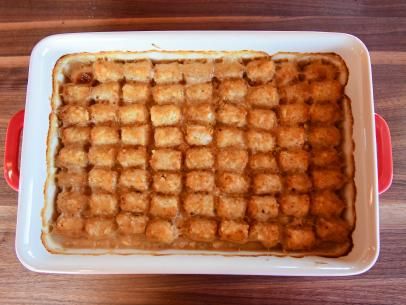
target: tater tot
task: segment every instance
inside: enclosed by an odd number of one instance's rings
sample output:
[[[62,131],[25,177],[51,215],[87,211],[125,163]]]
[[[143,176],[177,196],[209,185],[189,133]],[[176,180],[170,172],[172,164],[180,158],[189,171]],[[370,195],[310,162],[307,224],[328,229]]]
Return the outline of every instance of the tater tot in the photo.
[[[87,186],[88,180],[87,173],[82,171],[83,172],[69,172],[61,171],[63,172],[59,172],[56,176],[56,182],[58,187],[65,188],[65,187],[72,188],[82,188],[86,186]]]
[[[150,211],[149,211],[152,216],[161,217],[161,218],[170,219],[171,219],[177,216],[178,210],[179,200],[177,196],[157,195],[153,195],[151,199]]]
[[[157,192],[165,194],[179,194],[182,190],[182,178],[180,174],[174,173],[170,173],[160,172],[162,173],[158,173],[154,174],[153,179],[153,189]]]
[[[244,80],[243,79],[239,79],[237,80],[226,80],[221,83],[219,87],[219,93],[221,100],[228,102],[235,103],[240,103],[244,102],[246,96],[248,91],[248,87]]]
[[[214,128],[205,126],[197,125],[187,125],[186,128],[186,141],[189,145],[193,145],[200,146],[207,145],[211,143],[213,139],[213,129]]]
[[[183,143],[183,135],[179,127],[160,127],[155,129],[154,138],[156,148],[157,147],[172,147],[177,146]]]
[[[161,149],[157,150],[152,150],[152,157],[150,161],[150,163],[151,167],[155,170],[180,170],[181,166],[182,153],[179,151],[168,149]]]
[[[312,122],[319,123],[333,124],[337,122],[341,119],[341,111],[337,104],[333,103],[328,103],[322,104],[316,103],[311,105],[310,110],[310,118]]]
[[[174,125],[178,124],[181,118],[182,114],[181,115],[181,110],[178,106],[174,105],[156,105],[151,107],[151,118],[152,124],[156,127],[161,126],[165,126]]]
[[[339,82],[340,81],[332,80],[325,80],[327,81],[316,82],[312,82],[310,85],[311,96],[313,100],[314,103],[321,102],[336,102],[342,97],[343,93],[343,88]]]
[[[110,145],[117,144],[119,141],[119,134],[117,129],[113,127],[105,126],[96,126],[91,129],[90,137],[91,139],[91,144],[96,145]]]
[[[188,215],[193,216],[197,215],[210,217],[215,216],[215,212],[214,199],[213,195],[200,193],[189,193],[184,197],[183,207],[185,211]]]
[[[97,60],[97,61],[93,63],[93,70],[94,78],[100,82],[117,81],[123,79],[123,64],[118,62],[102,60]]]
[[[338,71],[337,67],[332,64],[326,64],[320,61],[314,61],[309,64],[305,66],[303,70],[305,78],[310,81],[330,80],[335,79],[338,75]]]
[[[313,149],[312,152],[311,161],[313,165],[320,167],[335,166],[339,164],[340,162],[340,158],[338,152],[333,148],[327,148],[323,149],[318,149],[320,150]]]
[[[149,115],[148,111],[145,105],[141,104],[131,104],[129,105],[125,105],[121,107],[119,107],[118,112],[118,116],[121,123],[127,125],[127,124],[146,123],[148,119]]]
[[[198,192],[210,192],[214,189],[215,183],[214,175],[212,172],[204,171],[193,171],[186,174],[186,185],[191,191]]]
[[[255,194],[268,194],[277,193],[281,191],[282,189],[282,182],[280,176],[275,174],[258,174],[254,176],[253,185],[253,189]]]
[[[223,127],[219,128],[218,128],[216,132],[216,136],[217,146],[221,148],[231,147],[240,148],[245,148],[246,144],[245,143],[245,138],[244,131],[236,128],[232,128]]]
[[[300,227],[290,226],[285,229],[285,237],[283,242],[283,246],[285,250],[307,250],[311,249],[314,245],[316,241],[315,233],[311,227],[304,226]]]
[[[83,106],[86,106],[90,100],[91,87],[87,85],[79,84],[80,85],[74,84],[67,84],[63,86],[62,97],[65,104],[75,104]]]
[[[187,234],[189,238],[196,241],[205,242],[210,242],[215,240],[216,239],[217,227],[217,222],[214,220],[202,218],[193,218],[189,221]]]
[[[141,61],[132,62],[128,62],[124,63],[123,68],[123,74],[126,80],[141,82],[148,82],[151,80],[153,73],[152,66],[152,62],[149,60],[139,60]]]
[[[336,190],[342,187],[345,181],[344,180],[344,175],[338,170],[313,170],[312,172],[312,176],[313,186],[318,190],[331,189]]]
[[[118,82],[105,82],[107,83],[102,83],[94,87],[92,87],[91,94],[92,99],[99,102],[108,102],[112,104],[116,104],[119,102],[120,98],[120,86]]]
[[[112,218],[90,218],[86,220],[85,226],[85,230],[88,236],[88,238],[93,239],[99,239],[108,238],[116,231],[117,227],[114,219]]]
[[[252,225],[249,232],[249,236],[250,240],[261,242],[266,248],[270,248],[274,247],[279,244],[280,240],[280,232],[278,224],[274,223],[263,223],[259,222]]]
[[[228,171],[239,172],[243,172],[248,162],[248,152],[244,150],[232,149],[224,149],[226,150],[221,150],[218,152],[217,159],[217,165],[219,170]]]
[[[127,104],[134,103],[145,103],[150,100],[151,93],[150,92],[149,86],[147,84],[133,83],[126,83],[122,88],[123,102]]]
[[[277,201],[275,197],[271,196],[252,196],[248,203],[248,207],[247,212],[249,216],[255,220],[260,221],[267,221],[272,218],[276,218],[278,216],[279,206]]]
[[[289,104],[281,105],[279,109],[279,115],[280,123],[284,125],[295,125],[305,123],[308,121],[309,117],[309,107],[307,104],[303,103],[297,103],[293,104]]]
[[[217,215],[222,218],[227,219],[240,219],[244,218],[247,207],[247,201],[244,197],[238,196],[239,197],[224,196],[220,196],[218,200],[217,210]]]
[[[58,194],[56,202],[57,204],[57,211],[65,215],[76,215],[81,213],[87,206],[88,202],[88,198],[85,194],[78,192],[62,192]]]
[[[88,164],[88,156],[86,152],[82,147],[72,146],[66,146],[62,148],[61,149],[57,155],[56,162],[57,166],[65,168],[82,168],[87,166]]]
[[[88,127],[69,127],[61,130],[61,137],[63,144],[67,145],[68,144],[78,144],[83,145],[88,143],[90,139],[90,128]]]
[[[185,116],[187,120],[187,121],[197,123],[207,124],[211,125],[215,123],[216,115],[215,117],[215,112],[213,106],[209,104],[197,104],[199,105],[194,105],[188,106],[185,110]]]
[[[311,128],[309,135],[309,142],[312,146],[313,148],[322,147],[330,147],[339,145],[341,141],[341,137],[340,130],[337,128],[333,126],[328,126],[330,127],[315,127]]]
[[[280,95],[281,99],[285,101],[287,103],[304,103],[308,101],[311,97],[310,87],[308,83],[306,82],[301,82],[294,84],[290,85],[280,88]]]
[[[119,232],[126,235],[140,234],[144,234],[146,226],[148,221],[148,217],[143,215],[132,215],[131,213],[121,212],[121,213],[117,215],[116,220],[118,227]]]
[[[316,231],[317,235],[321,240],[326,241],[339,242],[343,242],[347,241],[350,231],[350,227],[348,223],[344,220],[339,218],[333,219],[318,218],[316,225]]]
[[[220,62],[215,63],[214,69],[216,78],[221,81],[226,79],[229,78],[242,78],[245,68],[239,61],[225,58]]]
[[[270,133],[267,132],[251,130],[247,132],[247,139],[248,147],[251,151],[256,152],[269,152],[273,150],[275,146],[275,140],[274,136]]]
[[[247,100],[251,105],[256,106],[271,108],[275,107],[279,105],[279,96],[277,88],[274,85],[270,84],[267,84],[259,86],[251,87],[248,92],[247,96]]]
[[[153,242],[156,242],[165,244],[169,244],[173,242],[177,237],[176,229],[175,228],[169,221],[160,219],[156,219],[149,222],[147,226],[145,231],[147,239]]]
[[[145,168],[147,164],[147,152],[145,148],[144,147],[140,147],[138,148],[122,148],[118,151],[117,160],[120,165],[125,168],[128,167],[134,167]]]
[[[149,141],[150,129],[149,125],[145,124],[147,125],[135,126],[126,126],[121,128],[121,140],[123,144],[130,145],[139,145],[144,146],[148,145]]]
[[[115,147],[101,145],[97,145],[95,146],[91,146],[89,149],[88,156],[90,164],[101,167],[106,167],[110,168],[114,166],[116,158],[116,151]]]
[[[148,208],[149,204],[149,200],[148,195],[147,193],[129,192],[121,195],[120,200],[120,206],[121,210],[134,213],[145,213]]]
[[[115,196],[107,193],[92,193],[89,202],[90,212],[92,216],[114,216],[118,211],[118,202]]]
[[[252,154],[250,158],[249,165],[252,170],[268,170],[272,172],[277,172],[278,170],[278,166],[276,160],[273,156],[272,154],[266,153],[255,153],[257,154]]]
[[[246,66],[246,70],[247,76],[250,80],[256,83],[266,83],[272,80],[274,76],[275,72],[275,66],[274,62],[270,59],[266,58],[263,59],[253,60],[249,62]]]
[[[78,237],[82,235],[85,224],[85,223],[84,219],[79,217],[73,216],[68,216],[60,215],[57,220],[56,223],[56,231],[61,234],[70,237]]]
[[[183,72],[186,83],[191,84],[211,82],[212,78],[214,74],[214,67],[213,62],[209,61],[205,62],[207,63],[193,62],[187,62],[183,64]]]
[[[299,74],[298,67],[296,62],[288,61],[283,62],[277,63],[275,75],[276,83],[280,86],[284,86],[295,80],[299,79]]]
[[[177,83],[183,81],[182,65],[176,62],[172,62],[174,63],[168,63],[156,64],[154,68],[154,79],[157,84],[162,84]]]
[[[89,114],[86,108],[78,105],[69,105],[61,107],[59,114],[59,118],[61,119],[63,126],[67,127],[70,126],[74,125],[81,126],[85,126],[88,124],[89,120]]]
[[[149,178],[148,171],[142,169],[138,169],[126,168],[121,173],[119,181],[119,185],[122,187],[129,188],[139,191],[144,191],[148,190],[149,186]]]
[[[343,211],[345,207],[345,203],[335,193],[331,191],[325,190],[326,191],[317,192],[312,195],[311,214],[317,216],[325,217],[328,218],[334,216],[339,216]]]
[[[214,155],[211,149],[207,148],[191,148],[186,151],[185,162],[187,168],[192,169],[209,169],[213,167],[214,163]]]
[[[169,104],[167,103],[179,104],[184,102],[185,98],[184,86],[180,84],[172,84],[170,85],[158,85],[152,88],[152,94],[154,102],[158,104]]]
[[[301,148],[304,144],[306,140],[306,136],[304,128],[300,127],[280,127],[277,133],[277,140],[278,144],[280,147],[289,149],[296,148]]]
[[[186,87],[185,92],[187,102],[192,104],[201,103],[208,103],[212,102],[213,94],[213,85],[210,83],[202,83],[204,84],[200,84],[190,85]]]
[[[294,174],[286,176],[285,181],[285,187],[287,191],[296,191],[301,193],[305,193],[309,191],[312,186],[311,180],[310,179],[307,174],[301,173],[297,173],[299,174]]]
[[[247,124],[246,123],[247,110],[241,106],[234,105],[226,103],[222,105],[218,108],[217,115],[217,120],[221,123],[237,127],[243,127]]]
[[[220,239],[226,241],[237,243],[241,243],[242,244],[246,242],[248,238],[248,235],[249,225],[243,221],[227,220],[223,220],[220,224],[219,231]]]
[[[248,118],[248,122],[251,127],[267,130],[269,130],[277,126],[277,119],[276,114],[272,110],[254,109],[249,112]]]
[[[109,170],[103,169],[93,168],[89,173],[88,179],[89,181],[89,185],[92,189],[96,190],[98,189],[112,193],[115,191],[117,183],[118,177],[118,176],[117,172]]]
[[[302,195],[294,194],[283,194],[279,199],[281,211],[284,215],[296,217],[304,217],[308,214],[310,206],[310,200],[308,195],[306,194]]]
[[[309,154],[307,151],[303,150],[296,150],[292,151],[280,151],[278,160],[280,169],[285,172],[304,172],[308,169],[309,163]]]
[[[222,191],[226,193],[233,194],[239,194],[247,192],[247,191],[249,187],[249,182],[247,177],[243,175],[232,173],[227,172],[219,174],[218,179],[219,186]]]

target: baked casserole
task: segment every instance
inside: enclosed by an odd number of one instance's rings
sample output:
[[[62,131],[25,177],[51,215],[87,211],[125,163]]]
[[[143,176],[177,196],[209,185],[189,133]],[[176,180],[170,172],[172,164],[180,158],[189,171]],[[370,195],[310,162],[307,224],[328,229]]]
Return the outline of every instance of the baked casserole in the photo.
[[[54,68],[52,106],[48,139],[48,175],[45,191],[54,186],[54,200],[46,200],[46,205],[53,205],[53,215],[42,235],[46,247],[49,237],[64,248],[120,248],[153,250],[172,249],[238,251],[253,251],[276,255],[318,255],[336,257],[347,254],[353,248],[351,235],[355,225],[355,197],[351,102],[344,92],[349,73],[343,60],[337,54],[281,53],[270,55],[263,52],[240,51],[236,52],[166,52],[168,59],[155,60],[152,52],[108,52],[72,54],[61,57]]]

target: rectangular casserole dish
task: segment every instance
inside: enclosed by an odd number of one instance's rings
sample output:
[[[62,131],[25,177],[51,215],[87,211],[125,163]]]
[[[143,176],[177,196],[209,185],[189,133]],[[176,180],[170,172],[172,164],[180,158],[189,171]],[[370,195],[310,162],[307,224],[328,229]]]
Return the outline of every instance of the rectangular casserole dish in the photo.
[[[379,248],[378,202],[378,183],[374,117],[370,63],[367,48],[356,38],[347,34],[302,32],[130,32],[126,33],[105,33],[69,34],[52,36],[43,40],[34,48],[31,57],[23,137],[16,249],[20,261],[28,268],[35,271],[65,273],[183,273],[285,275],[347,275],[360,273],[369,269],[377,259]],[[357,223],[353,236],[354,247],[348,255],[340,258],[308,257],[301,258],[269,256],[253,252],[248,256],[241,256],[228,252],[194,252],[171,250],[157,252],[147,251],[110,251],[101,255],[83,255],[70,253],[68,260],[65,255],[52,254],[46,251],[40,239],[42,227],[41,218],[41,210],[43,206],[43,187],[46,177],[46,139],[48,131],[48,117],[51,110],[49,99],[52,93],[52,70],[57,60],[64,54],[80,52],[95,52],[112,50],[135,51],[143,51],[152,49],[165,50],[242,50],[246,49],[262,51],[272,54],[279,52],[335,52],[344,59],[350,72],[346,93],[351,98],[354,121],[353,134],[355,145],[355,182],[357,191],[356,206]]]

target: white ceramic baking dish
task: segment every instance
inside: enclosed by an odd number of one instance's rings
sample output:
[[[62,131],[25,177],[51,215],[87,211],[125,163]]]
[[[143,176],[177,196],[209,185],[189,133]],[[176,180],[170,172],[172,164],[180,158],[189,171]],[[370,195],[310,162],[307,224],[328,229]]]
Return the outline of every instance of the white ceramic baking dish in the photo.
[[[173,273],[218,274],[287,275],[350,275],[365,272],[375,263],[379,253],[378,180],[377,154],[370,60],[368,52],[364,44],[354,36],[338,33],[302,32],[245,32],[128,32],[65,34],[47,37],[37,44],[31,55],[24,122],[22,113],[18,114],[11,120],[6,141],[5,172],[6,179],[12,187],[19,189],[16,252],[23,265],[34,271],[60,273]],[[355,180],[357,190],[356,207],[356,226],[353,236],[354,247],[348,255],[340,258],[308,257],[298,258],[257,255],[241,256],[228,252],[220,253],[180,251],[176,250],[157,252],[131,252],[127,255],[121,255],[113,250],[104,255],[50,254],[41,243],[41,211],[44,201],[43,192],[46,175],[46,141],[48,129],[48,119],[51,109],[49,99],[52,93],[52,70],[58,58],[68,53],[105,51],[110,50],[143,51],[152,49],[163,50],[258,50],[273,54],[279,51],[302,52],[335,52],[345,60],[350,72],[346,93],[351,99],[354,119],[355,165],[356,169]],[[390,186],[392,168],[389,131],[386,124],[380,117],[376,117],[379,134],[377,140],[382,144],[379,151],[385,163],[380,162],[380,190]],[[24,124],[23,133],[20,174],[18,170],[17,139]]]

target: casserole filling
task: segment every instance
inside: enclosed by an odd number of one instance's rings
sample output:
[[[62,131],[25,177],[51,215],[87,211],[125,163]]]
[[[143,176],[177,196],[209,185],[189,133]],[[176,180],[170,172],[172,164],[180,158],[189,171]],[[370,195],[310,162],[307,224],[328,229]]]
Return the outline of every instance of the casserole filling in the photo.
[[[348,253],[352,246],[351,234],[354,226],[354,198],[352,128],[350,101],[344,93],[348,72],[341,58],[334,54],[278,54],[274,56],[256,52],[250,57],[231,52],[218,56],[206,56],[160,60],[146,57],[133,59],[117,54],[70,55],[57,63],[54,75],[53,111],[51,118],[57,126],[55,135],[58,143],[53,150],[48,146],[48,166],[53,168],[46,184],[55,186],[52,217],[47,219],[44,232],[65,248],[113,248],[265,251],[269,253],[338,256]]]

